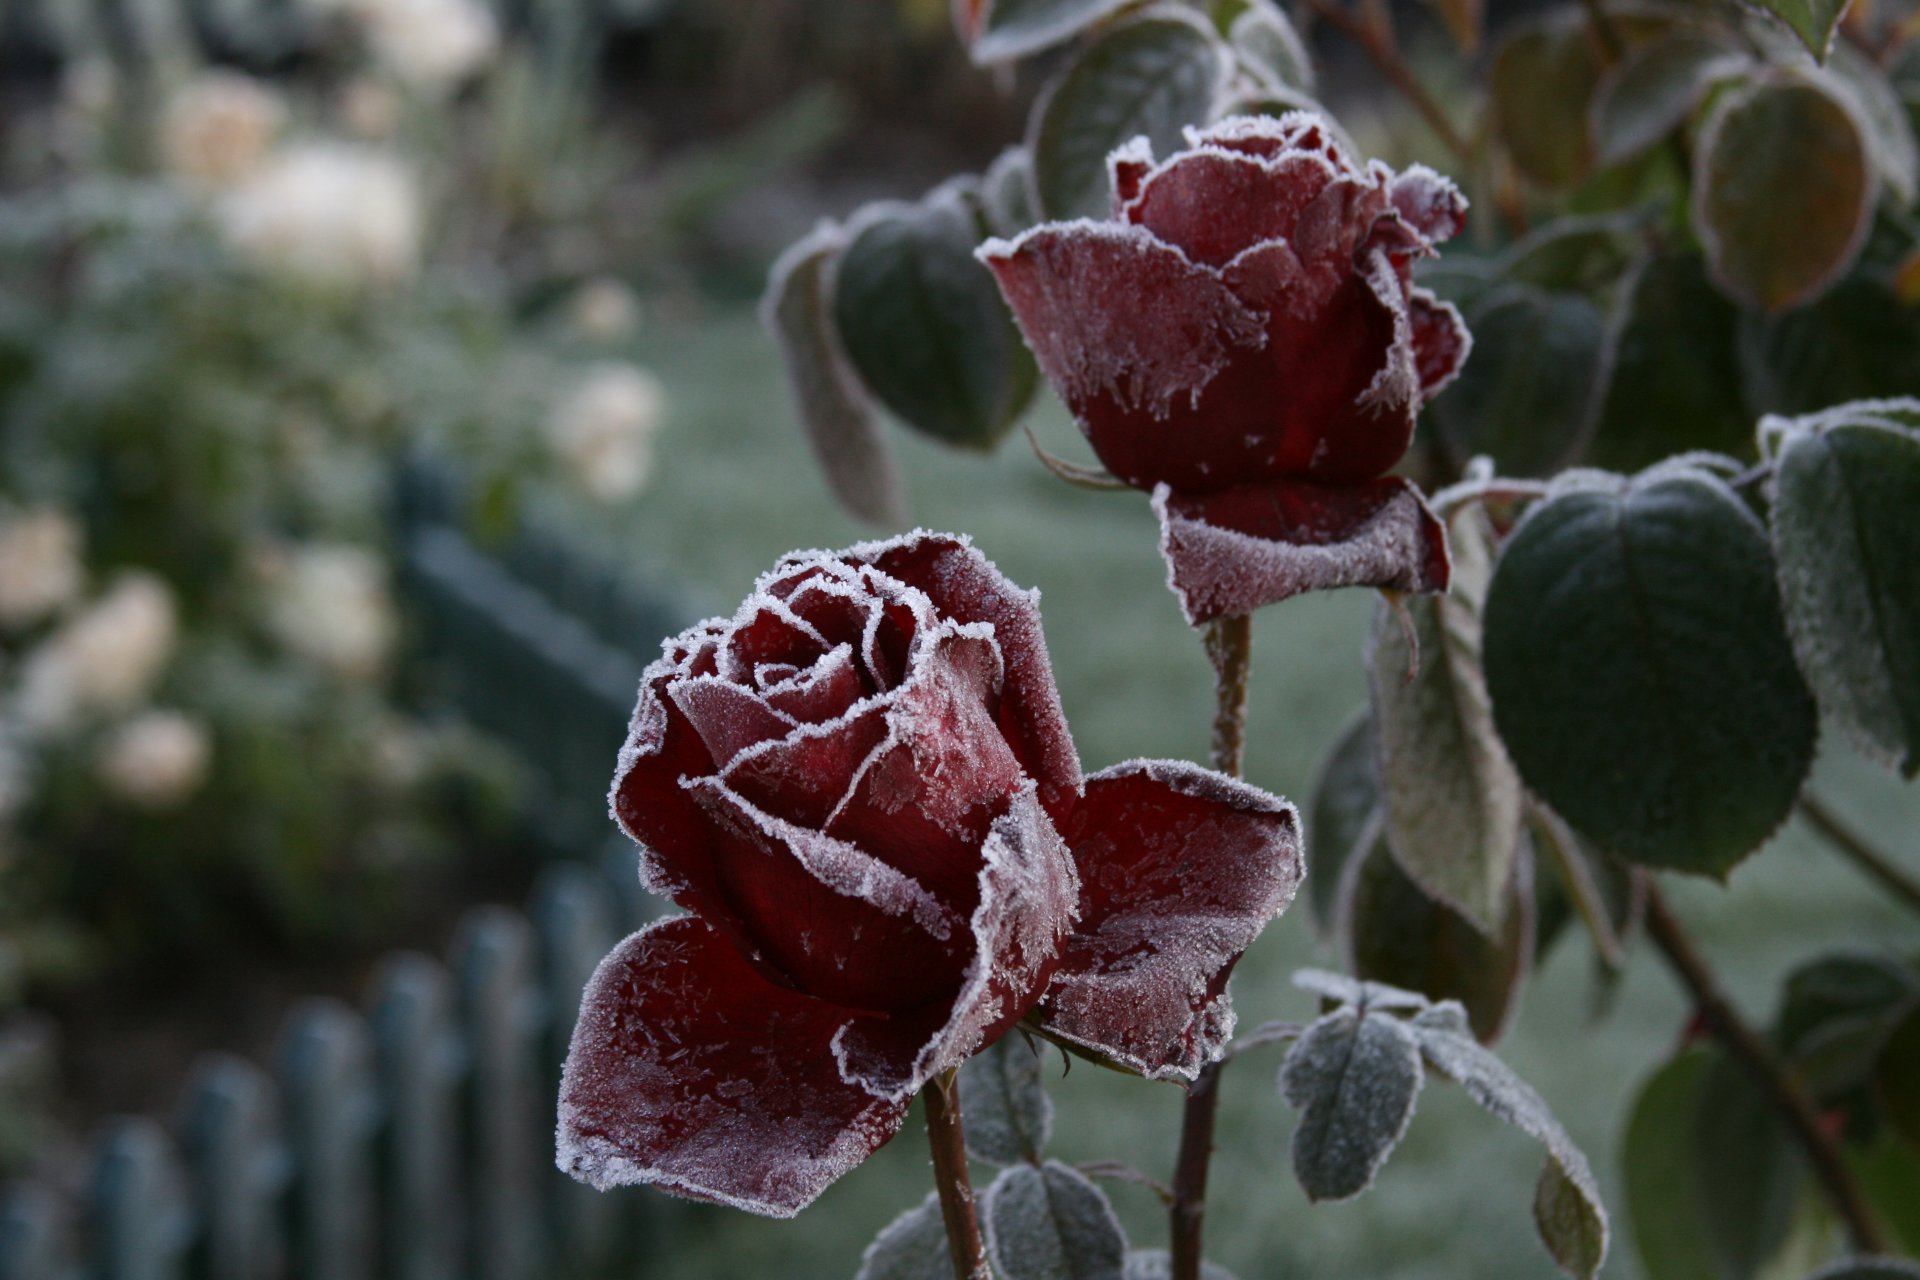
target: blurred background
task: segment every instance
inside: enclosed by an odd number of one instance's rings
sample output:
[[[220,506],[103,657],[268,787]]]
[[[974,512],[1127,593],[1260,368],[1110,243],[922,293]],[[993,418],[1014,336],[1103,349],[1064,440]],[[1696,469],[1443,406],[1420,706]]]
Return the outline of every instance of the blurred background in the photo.
[[[603,801],[638,673],[665,634],[734,604],[781,552],[870,536],[833,506],[798,427],[775,349],[753,313],[772,256],[820,219],[984,165],[1022,130],[1034,83],[970,66],[938,0],[13,0],[0,4],[0,1179],[23,1187],[0,1213],[0,1242],[74,1235],[98,1258],[117,1248],[219,1274],[216,1234],[196,1212],[217,1174],[236,1240],[305,1275],[442,1274],[405,1267],[438,1249],[476,1275],[851,1276],[871,1234],[928,1188],[918,1124],[789,1224],[634,1192],[577,1193],[550,1170],[551,1087],[584,966],[651,912]],[[1136,756],[1206,757],[1209,669],[1167,590],[1145,502],[1064,487],[1019,447],[970,458],[897,435],[919,523],[967,532],[1016,581],[1041,588],[1055,670],[1088,769]],[[1293,1119],[1272,1091],[1277,1052],[1229,1073],[1211,1248],[1243,1277],[1549,1275],[1526,1213],[1538,1150],[1437,1087],[1374,1193],[1338,1207],[1309,1207],[1283,1164]],[[1646,954],[1605,985],[1573,948],[1545,951],[1502,1051],[1559,1112],[1609,1185],[1626,1099],[1685,1026],[1685,1003]],[[1725,891],[1681,894],[1736,992],[1761,1012],[1802,940],[1911,946],[1898,910],[1791,827]],[[1321,759],[1366,695],[1360,651],[1372,600],[1352,592],[1290,601],[1258,617],[1249,756],[1251,780],[1304,802]],[[1056,1083],[1060,1156],[1170,1167],[1179,1095],[1082,1067]],[[1244,1020],[1305,1016],[1287,972],[1341,960],[1296,907],[1237,971]],[[1912,840],[1914,798],[1832,742],[1815,781],[1889,845]],[[1327,98],[1366,149],[1403,162],[1424,142],[1357,65],[1335,64]],[[1161,1244],[1159,1209],[1147,1191],[1114,1191],[1138,1244]],[[1062,409],[1048,399],[1033,426],[1056,454],[1086,456]],[[1608,1275],[1637,1274],[1618,1243]]]

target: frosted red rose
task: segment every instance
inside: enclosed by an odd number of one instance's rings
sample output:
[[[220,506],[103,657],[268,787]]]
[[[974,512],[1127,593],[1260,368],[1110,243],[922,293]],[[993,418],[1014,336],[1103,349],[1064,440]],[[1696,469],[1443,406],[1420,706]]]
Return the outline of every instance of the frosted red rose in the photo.
[[[1419,406],[1457,373],[1471,344],[1457,311],[1410,281],[1411,262],[1462,229],[1466,202],[1448,180],[1419,165],[1397,175],[1377,160],[1361,168],[1315,114],[1236,118],[1187,134],[1188,147],[1156,165],[1144,138],[1111,155],[1114,218],[1047,224],[981,248],[1044,372],[1069,405],[1099,458],[1116,477],[1153,493],[1173,585],[1195,625],[1316,588],[1364,584],[1416,591],[1443,591],[1450,576],[1444,532],[1411,484],[1384,475],[1407,451]]]
[[[597,1186],[639,1182],[776,1216],[791,1215],[897,1131],[914,1092],[1021,1021],[1152,1077],[1191,1078],[1232,1032],[1225,980],[1239,954],[1291,898],[1301,873],[1295,812],[1267,793],[1182,762],[1135,761],[1083,779],[1058,700],[1033,594],[1017,589],[963,539],[922,533],[835,553],[794,554],[770,572],[731,620],[710,620],[669,641],[646,675],[612,788],[613,814],[640,846],[643,881],[690,912],[631,935],[603,962],[586,991],[561,1090],[560,1165]]]

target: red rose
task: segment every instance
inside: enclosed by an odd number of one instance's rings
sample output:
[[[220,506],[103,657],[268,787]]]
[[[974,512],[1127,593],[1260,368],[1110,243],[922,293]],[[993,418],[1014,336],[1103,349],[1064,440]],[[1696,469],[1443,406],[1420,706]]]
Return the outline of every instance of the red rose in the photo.
[[[1155,166],[1144,138],[1109,157],[1117,210],[1113,220],[1046,224],[981,248],[1046,375],[1068,403],[1095,451],[1114,476],[1153,493],[1173,584],[1192,623],[1238,614],[1304,590],[1351,584],[1443,591],[1449,574],[1444,532],[1410,483],[1383,476],[1407,451],[1418,407],[1458,372],[1471,340],[1455,308],[1410,285],[1410,263],[1464,226],[1465,201],[1449,181],[1419,165],[1398,176],[1380,162],[1358,167],[1319,117],[1302,111],[1281,118],[1237,117],[1188,134],[1189,148]]]
[[[690,912],[631,935],[604,961],[586,991],[561,1090],[560,1165],[597,1186],[639,1182],[776,1216],[790,1216],[896,1132],[915,1091],[1028,1017],[1049,1036],[1084,1046],[1150,1077],[1191,1078],[1231,1033],[1224,981],[1237,956],[1290,899],[1301,873],[1294,809],[1266,793],[1185,763],[1138,761],[1084,779],[1057,699],[1033,594],[1017,589],[962,539],[921,533],[836,554],[802,553],[782,561],[730,621],[710,620],[669,641],[646,675],[612,788],[613,815],[641,847],[643,880]]]

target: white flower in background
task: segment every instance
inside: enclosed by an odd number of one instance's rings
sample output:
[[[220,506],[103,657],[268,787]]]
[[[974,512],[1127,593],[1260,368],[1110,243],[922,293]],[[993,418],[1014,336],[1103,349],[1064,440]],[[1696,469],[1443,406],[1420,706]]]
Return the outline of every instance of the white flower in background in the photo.
[[[423,231],[422,200],[414,173],[394,155],[369,147],[322,141],[287,146],[226,196],[219,208],[219,223],[233,248],[261,263],[326,283],[347,284],[401,279],[417,269]]]
[[[358,137],[370,141],[387,141],[396,133],[401,119],[402,103],[392,86],[370,77],[362,76],[346,85],[340,97],[340,116],[347,130]]]
[[[260,168],[286,119],[286,110],[278,95],[262,82],[236,72],[218,69],[203,72],[171,94],[165,107],[161,128],[163,148],[169,167],[180,176],[212,186],[227,186]]]
[[[610,277],[601,277],[581,285],[572,296],[568,309],[574,330],[589,341],[607,343],[629,336],[638,326],[641,316],[640,303],[633,291],[621,281]]]
[[[0,629],[18,629],[51,613],[78,597],[84,583],[84,568],[81,558],[81,529],[69,514],[53,509],[38,509],[21,513],[0,524]]]
[[[95,765],[100,782],[115,796],[143,808],[160,809],[176,805],[191,796],[206,780],[212,751],[210,735],[203,723],[179,711],[149,710],[121,723],[103,737],[97,751]]]
[[[71,727],[82,715],[125,711],[145,700],[173,654],[178,626],[174,595],[163,580],[145,571],[129,571],[119,576],[102,596],[40,643],[23,662],[16,704],[22,722],[35,731],[59,731]]]
[[[658,379],[649,372],[625,363],[609,362],[592,366],[580,383],[557,404],[548,421],[548,441],[573,483],[591,497],[608,502],[632,497],[643,488],[652,466],[652,444],[665,412],[665,393]]]
[[[498,45],[498,33],[491,13],[473,0],[356,0],[350,7],[361,25],[375,58],[401,81],[422,91],[441,92],[456,86],[489,62]]]
[[[297,656],[335,674],[350,678],[367,678],[379,673],[395,640],[396,626],[384,559],[372,551],[355,545],[314,543],[293,548],[269,569],[268,625],[280,643]]]

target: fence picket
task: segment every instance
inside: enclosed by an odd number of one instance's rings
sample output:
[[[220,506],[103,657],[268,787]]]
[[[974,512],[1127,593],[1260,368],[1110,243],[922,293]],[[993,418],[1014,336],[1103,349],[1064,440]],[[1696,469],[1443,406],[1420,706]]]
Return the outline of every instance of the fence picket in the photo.
[[[547,1166],[544,1158],[536,1164],[533,1137],[540,1130],[533,1094],[539,1052],[538,993],[534,983],[534,947],[530,929],[523,917],[501,908],[481,908],[469,913],[458,931],[454,960],[460,1022],[470,1056],[463,1119],[467,1135],[468,1271],[473,1280],[520,1280],[533,1274],[538,1240],[536,1172]]]
[[[24,1184],[9,1189],[0,1199],[0,1280],[72,1280],[75,1269],[66,1213],[58,1197],[45,1188]]]
[[[373,1115],[367,1034],[358,1016],[335,1000],[312,1000],[298,1009],[287,1028],[280,1056],[280,1078],[289,1144],[293,1154],[289,1209],[292,1273],[299,1280],[362,1280],[372,1272],[371,1225],[371,1122]]]
[[[202,1060],[188,1089],[180,1123],[181,1147],[187,1164],[196,1208],[189,1267],[197,1280],[276,1280],[284,1274],[285,1256],[279,1209],[288,1174],[286,1152],[279,1139],[274,1088],[265,1075],[251,1064],[228,1055],[216,1055]]]
[[[403,953],[389,958],[376,979],[370,1011],[382,1108],[377,1147],[381,1208],[381,1254],[386,1280],[450,1280],[455,1275],[459,1206],[453,1178],[456,1142],[456,1100],[460,1054],[452,1026],[450,984],[442,966],[422,954]]]
[[[127,1118],[112,1122],[100,1139],[89,1183],[85,1233],[89,1251],[89,1280],[178,1280],[182,1274],[188,1223],[182,1177],[167,1135],[155,1122],[144,1118]]]

